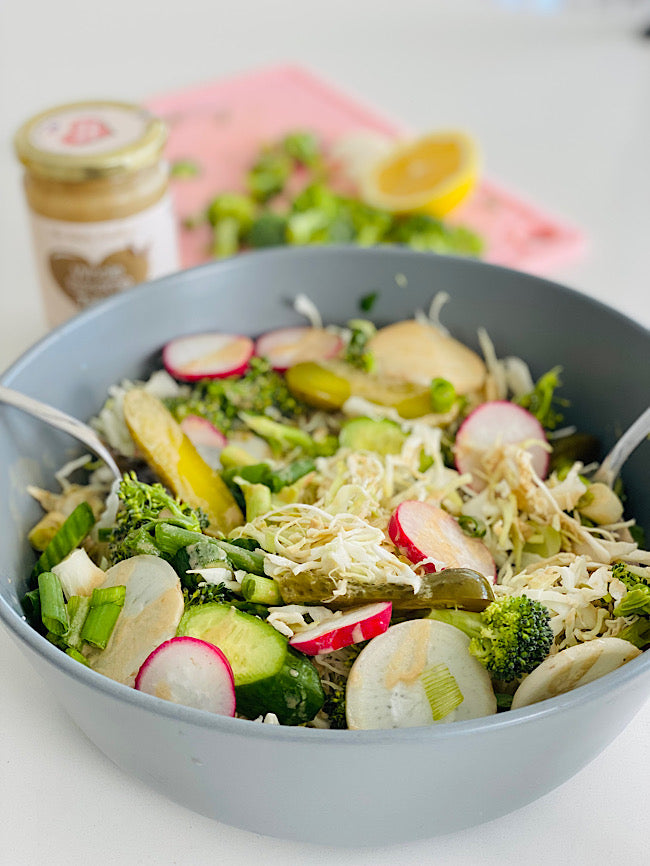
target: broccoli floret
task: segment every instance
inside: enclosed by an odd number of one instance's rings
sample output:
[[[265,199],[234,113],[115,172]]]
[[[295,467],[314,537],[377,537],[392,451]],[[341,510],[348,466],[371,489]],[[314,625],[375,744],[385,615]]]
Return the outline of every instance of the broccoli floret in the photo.
[[[247,413],[240,413],[240,417],[253,432],[267,441],[276,453],[283,453],[298,448],[311,456],[329,456],[334,453],[338,445],[337,437],[327,437],[322,441],[318,441],[302,429],[278,422],[264,415],[254,415]]]
[[[641,571],[637,572],[632,567],[621,561],[617,561],[612,566],[612,576],[622,582],[626,587],[629,590],[635,587],[639,584],[643,584],[650,587],[650,574]]]
[[[163,555],[155,540],[155,529],[158,524],[163,523],[171,524],[191,531],[200,532],[208,524],[205,515],[174,497],[159,483],[147,484],[138,480],[133,472],[124,475],[119,485],[118,494],[121,504],[116,516],[116,525],[108,537],[108,555],[112,563],[140,554]]]
[[[558,366],[553,368],[538,379],[532,391],[514,401],[534,415],[546,430],[554,430],[563,420],[563,415],[556,409],[554,404],[568,406],[568,401],[556,397],[555,392],[561,385],[560,375],[563,368]]]
[[[326,695],[323,707],[323,712],[327,714],[332,729],[347,729],[346,708],[346,701],[344,688],[339,690],[331,690]]]
[[[190,394],[168,399],[164,403],[178,421],[189,415],[195,414],[205,418],[226,435],[234,429],[244,429],[244,425],[239,418],[239,412],[249,412],[253,414],[262,414],[270,407],[275,407],[283,418],[292,419],[303,415],[307,408],[290,393],[284,378],[273,370],[267,360],[253,356],[246,372],[240,376],[201,380],[193,386]]]
[[[374,368],[374,357],[367,349],[368,342],[377,331],[373,323],[365,319],[353,319],[348,322],[348,327],[351,332],[350,339],[347,346],[344,358],[348,363],[367,372],[371,372]]]
[[[213,242],[212,253],[217,257],[224,257],[235,254],[238,250],[241,242],[251,228],[256,212],[256,203],[251,197],[236,193],[222,193],[211,201],[207,212],[208,220],[213,227]]]
[[[386,239],[391,242],[405,245],[420,251],[429,251],[441,253],[451,253],[470,256],[478,256],[482,251],[482,242],[478,235],[463,226],[450,226],[435,218],[424,214],[414,214],[403,217],[397,217]]]
[[[465,632],[470,638],[469,652],[478,659],[494,679],[507,682],[517,679],[536,668],[547,657],[553,641],[553,634],[549,624],[550,614],[546,606],[523,595],[502,597],[493,602],[481,613],[459,610],[434,609],[429,617],[450,624]]]
[[[310,132],[297,130],[286,135],[282,143],[285,152],[290,157],[298,164],[311,168],[315,168],[319,166],[321,160],[320,143],[316,135]]]
[[[287,243],[287,221],[286,216],[270,211],[261,214],[253,223],[245,239],[248,244],[254,248],[262,248],[283,245]]]
[[[283,191],[293,169],[293,162],[291,157],[281,149],[271,148],[262,153],[253,165],[247,174],[246,181],[250,195],[257,201],[266,202]]]

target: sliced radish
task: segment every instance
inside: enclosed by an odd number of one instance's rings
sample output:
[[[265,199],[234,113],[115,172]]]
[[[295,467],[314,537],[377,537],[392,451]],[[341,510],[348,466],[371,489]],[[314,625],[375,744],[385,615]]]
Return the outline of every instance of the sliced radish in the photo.
[[[163,350],[163,362],[166,369],[174,378],[185,381],[195,381],[205,378],[219,378],[240,374],[244,372],[253,353],[254,345],[251,337],[214,332],[189,335],[175,339],[166,344]]]
[[[308,655],[316,655],[329,652],[376,637],[386,631],[389,625],[392,611],[392,602],[383,602],[366,605],[349,610],[343,615],[329,617],[317,625],[295,634],[289,642],[292,647]]]
[[[165,700],[214,713],[229,716],[235,716],[235,693],[233,673],[228,660],[219,648],[202,640],[191,637],[182,636],[172,638],[159,646],[149,655],[140,668],[135,683],[135,688]]]
[[[496,701],[489,674],[476,658],[469,653],[469,638],[457,628],[434,620],[416,619],[391,626],[387,631],[370,642],[361,652],[352,666],[346,687],[346,712],[348,727],[352,729],[382,729],[420,726],[478,718],[496,713]]]
[[[430,503],[414,500],[408,500],[401,503],[390,518],[388,529],[391,540],[411,562],[416,563],[429,559],[433,561],[423,563],[423,569],[430,573],[449,568],[471,568],[494,582],[496,578],[496,568],[494,560],[486,545],[479,539],[470,537],[464,533],[456,520],[444,510]]]
[[[343,342],[338,335],[323,328],[304,326],[274,330],[263,335],[255,343],[255,355],[266,357],[273,368],[278,371],[283,372],[291,366],[300,362],[325,360],[334,357],[340,353],[343,348]]]
[[[180,425],[183,431],[190,439],[195,446],[200,445],[211,448],[220,449],[224,448],[227,443],[227,439],[224,434],[213,425],[210,421],[203,417],[195,415],[188,415],[181,421]]]
[[[457,469],[462,474],[471,473],[473,477],[470,487],[478,492],[487,486],[480,473],[485,455],[500,444],[521,444],[536,440],[542,443],[547,441],[544,428],[534,415],[522,407],[508,401],[490,401],[482,404],[470,413],[461,425],[456,436],[455,449],[455,458]],[[541,445],[531,444],[525,448],[532,455],[532,467],[541,479],[545,478],[548,470],[549,454]]]

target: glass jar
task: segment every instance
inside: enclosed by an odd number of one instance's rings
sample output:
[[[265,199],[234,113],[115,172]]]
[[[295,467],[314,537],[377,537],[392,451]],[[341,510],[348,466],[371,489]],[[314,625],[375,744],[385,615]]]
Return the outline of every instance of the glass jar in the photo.
[[[15,135],[16,154],[25,167],[24,187],[30,212],[35,253],[47,318],[51,325],[57,325],[85,306],[139,283],[179,269],[179,261],[175,219],[168,187],[168,167],[162,156],[167,133],[163,122],[139,106],[116,102],[84,102],[55,107],[27,121]]]

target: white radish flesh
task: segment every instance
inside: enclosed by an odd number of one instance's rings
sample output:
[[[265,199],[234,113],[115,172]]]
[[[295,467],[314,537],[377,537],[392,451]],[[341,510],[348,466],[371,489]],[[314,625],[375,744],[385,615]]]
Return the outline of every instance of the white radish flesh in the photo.
[[[315,655],[335,651],[344,647],[373,638],[386,631],[389,625],[392,611],[392,603],[387,602],[366,605],[350,610],[343,614],[330,617],[316,625],[301,631],[292,637],[289,642],[292,647],[308,655]]]
[[[367,347],[373,358],[377,375],[392,377],[427,386],[434,378],[443,378],[450,382],[460,395],[476,391],[482,387],[486,374],[485,365],[479,356],[460,342],[445,334],[437,327],[415,320],[408,320],[395,323],[379,330],[369,341]]]
[[[300,362],[325,360],[334,357],[340,353],[343,347],[343,342],[338,335],[325,329],[316,327],[302,326],[275,330],[262,335],[255,344],[255,354],[267,358],[272,367],[276,370],[282,372],[286,370],[291,366]]]
[[[195,415],[187,415],[180,423],[181,429],[188,437],[206,463],[213,468],[220,468],[220,453],[228,442],[223,433],[205,418]]]
[[[106,577],[105,572],[94,563],[82,547],[74,550],[59,563],[52,567],[52,572],[56,574],[61,583],[65,596],[68,600],[73,596],[91,596],[94,589],[102,584]]]
[[[496,568],[494,560],[486,545],[478,538],[473,538],[465,534],[456,520],[444,510],[428,502],[408,500],[401,503],[390,518],[388,529],[390,538],[398,548],[411,562],[418,563],[427,559],[432,559],[421,566],[425,571],[431,573],[448,568],[467,568],[477,571],[493,582],[496,580]]]
[[[547,658],[525,678],[515,693],[512,704],[513,710],[551,698],[587,684],[613,671],[637,656],[641,655],[641,651],[628,641],[613,637],[594,639],[565,649]]]
[[[176,379],[189,382],[207,378],[220,378],[243,373],[248,365],[254,349],[254,344],[251,338],[244,336],[213,332],[207,333],[195,334],[177,338],[167,343],[163,350],[163,362],[167,372]]]
[[[135,681],[135,688],[139,690],[171,702],[222,715],[235,716],[235,694],[233,673],[227,658],[217,646],[195,638],[182,636],[172,638],[153,650],[142,665]]]
[[[353,729],[382,729],[423,726],[482,717],[496,713],[496,701],[488,672],[469,652],[469,638],[460,630],[441,622],[419,618],[392,626],[386,632],[373,640],[363,649],[351,668],[346,691],[346,709],[348,728]],[[436,720],[425,685],[428,671],[445,667],[460,692],[461,702],[444,717]]]
[[[526,409],[508,401],[490,401],[482,404],[470,413],[460,426],[455,440],[455,460],[458,471],[462,474],[471,473],[473,477],[471,488],[479,492],[486,486],[481,474],[484,457],[497,447],[505,444],[525,445],[525,450],[531,455],[533,468],[540,478],[545,478],[548,470],[549,454],[541,443],[546,443],[545,431],[540,422]]]
[[[184,610],[183,596],[178,576],[169,563],[159,557],[151,555],[140,555],[120,562],[107,571],[102,587],[124,585],[126,589],[124,604],[105,650],[90,649],[85,653],[90,666],[100,673],[126,685],[133,686],[140,667],[149,654],[162,643],[174,636]]]

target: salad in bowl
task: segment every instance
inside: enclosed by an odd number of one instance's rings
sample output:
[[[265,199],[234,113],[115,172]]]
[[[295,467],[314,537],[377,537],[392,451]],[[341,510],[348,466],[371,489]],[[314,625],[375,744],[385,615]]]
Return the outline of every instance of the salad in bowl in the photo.
[[[119,479],[85,455],[60,469],[58,491],[29,485],[44,513],[28,534],[37,557],[22,604],[26,619],[64,653],[114,681],[180,705],[269,724],[357,730],[442,725],[509,712],[576,689],[624,665],[650,646],[650,556],[633,516],[624,512],[625,490],[594,479],[600,452],[591,432],[567,425],[560,365],[534,378],[525,357],[499,357],[488,330],[479,327],[477,351],[462,343],[444,325],[446,295],[435,293],[430,308],[383,327],[373,323],[371,294],[362,297],[360,315],[342,325],[327,324],[310,298],[300,293],[293,302],[306,324],[272,329],[256,337],[216,330],[178,335],[161,346],[160,365],[145,378],[114,383],[92,424],[114,453],[124,475]]]

